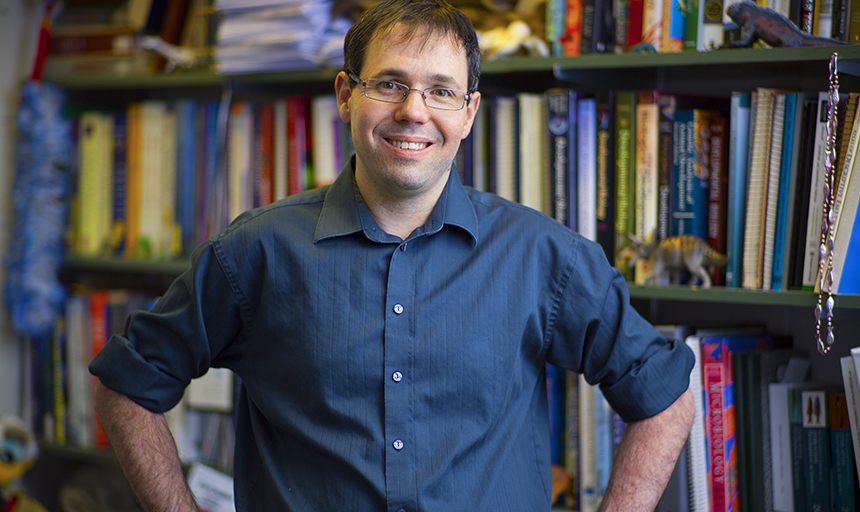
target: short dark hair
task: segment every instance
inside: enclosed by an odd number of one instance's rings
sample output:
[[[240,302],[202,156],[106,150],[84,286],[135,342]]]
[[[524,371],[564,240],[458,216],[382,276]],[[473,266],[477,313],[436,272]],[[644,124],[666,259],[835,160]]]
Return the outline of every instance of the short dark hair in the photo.
[[[476,33],[470,20],[461,12],[444,0],[383,0],[366,11],[347,33],[344,43],[344,72],[358,76],[363,66],[366,50],[375,36],[384,35],[390,32],[398,25],[407,28],[403,38],[407,39],[417,35],[446,34],[452,37],[465,51],[468,64],[468,94],[477,90],[480,74],[481,54]]]

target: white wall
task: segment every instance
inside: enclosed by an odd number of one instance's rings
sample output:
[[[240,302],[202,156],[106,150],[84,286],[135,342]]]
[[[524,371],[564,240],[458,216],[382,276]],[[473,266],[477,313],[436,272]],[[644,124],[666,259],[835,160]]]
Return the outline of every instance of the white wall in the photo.
[[[38,34],[44,4],[38,0],[0,0],[0,79],[0,255],[5,256],[13,220],[10,194],[15,172],[15,143],[16,139],[15,114],[17,108],[19,84],[30,75],[36,38]],[[11,330],[11,323],[4,305],[3,292],[5,285],[5,270],[0,264],[0,414],[21,414],[21,353],[20,342]]]

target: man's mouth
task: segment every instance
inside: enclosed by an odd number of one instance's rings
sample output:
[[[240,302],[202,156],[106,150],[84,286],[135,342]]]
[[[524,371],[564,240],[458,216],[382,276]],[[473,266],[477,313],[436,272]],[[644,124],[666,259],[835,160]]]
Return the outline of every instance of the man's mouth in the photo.
[[[398,148],[406,150],[420,150],[425,148],[429,146],[429,143],[425,142],[410,142],[387,139],[389,143]]]

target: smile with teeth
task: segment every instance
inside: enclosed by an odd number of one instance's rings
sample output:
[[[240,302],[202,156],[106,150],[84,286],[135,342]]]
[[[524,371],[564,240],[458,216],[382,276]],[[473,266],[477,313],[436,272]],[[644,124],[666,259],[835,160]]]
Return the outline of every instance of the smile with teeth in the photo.
[[[410,142],[393,140],[389,139],[389,141],[392,145],[401,149],[418,150],[426,148],[429,144],[425,142]]]

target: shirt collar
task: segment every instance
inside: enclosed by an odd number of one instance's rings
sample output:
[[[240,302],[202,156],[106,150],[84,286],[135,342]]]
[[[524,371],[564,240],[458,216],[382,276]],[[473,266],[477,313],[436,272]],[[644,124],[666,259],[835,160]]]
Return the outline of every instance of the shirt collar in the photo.
[[[355,180],[354,173],[355,157],[353,156],[346,164],[325,195],[323,206],[314,233],[314,243],[329,238],[347,235],[363,231],[369,239],[379,242],[393,242],[396,237],[386,235],[377,225],[359,192]],[[477,215],[464,187],[460,181],[458,174],[452,169],[447,184],[426,223],[415,231],[412,236],[436,234],[446,224],[460,228],[468,234],[473,246],[477,244]]]

